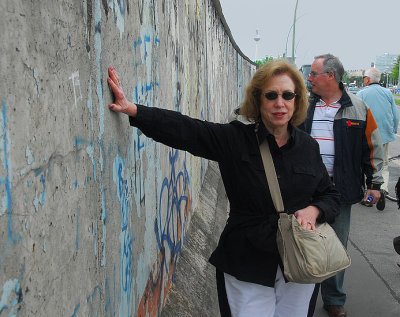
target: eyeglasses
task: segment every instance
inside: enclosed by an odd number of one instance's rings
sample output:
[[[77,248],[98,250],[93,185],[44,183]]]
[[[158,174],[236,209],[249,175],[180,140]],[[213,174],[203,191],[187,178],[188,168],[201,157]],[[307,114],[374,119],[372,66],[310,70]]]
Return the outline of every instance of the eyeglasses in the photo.
[[[273,91],[269,91],[264,94],[265,98],[269,100],[273,100],[277,99],[279,95],[281,95],[284,100],[292,100],[296,95],[296,93],[288,91],[282,93],[282,94],[278,94],[277,92]]]
[[[319,73],[312,71],[311,71],[309,75],[310,76],[315,78],[316,77],[323,74],[325,74],[328,72],[323,72]]]

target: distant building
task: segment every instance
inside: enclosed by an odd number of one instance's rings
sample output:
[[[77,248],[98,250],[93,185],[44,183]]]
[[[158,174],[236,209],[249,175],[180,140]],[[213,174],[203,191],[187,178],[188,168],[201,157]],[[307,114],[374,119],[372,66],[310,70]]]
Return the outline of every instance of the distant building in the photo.
[[[348,76],[351,77],[362,77],[365,70],[347,70]]]
[[[389,74],[392,70],[394,65],[396,64],[397,58],[398,55],[391,54],[385,53],[384,55],[378,56],[376,57],[375,68],[376,68],[383,73],[389,72]]]

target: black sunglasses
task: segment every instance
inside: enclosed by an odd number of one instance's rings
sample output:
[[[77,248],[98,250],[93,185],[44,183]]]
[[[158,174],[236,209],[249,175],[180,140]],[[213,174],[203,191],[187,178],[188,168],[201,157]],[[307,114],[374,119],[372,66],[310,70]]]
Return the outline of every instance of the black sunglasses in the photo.
[[[292,100],[296,95],[296,93],[288,91],[281,93],[283,94],[278,94],[278,93],[274,91],[269,91],[271,92],[266,92],[264,95],[266,99],[270,100],[274,100],[278,98],[279,95],[281,95],[284,100]]]

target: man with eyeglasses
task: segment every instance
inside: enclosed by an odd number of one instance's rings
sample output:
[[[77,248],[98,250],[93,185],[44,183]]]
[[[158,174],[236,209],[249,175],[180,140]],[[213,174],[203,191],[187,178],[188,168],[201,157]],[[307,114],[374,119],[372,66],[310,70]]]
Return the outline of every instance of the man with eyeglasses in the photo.
[[[319,143],[322,158],[333,183],[341,195],[340,214],[336,217],[332,226],[345,247],[347,247],[350,225],[351,205],[367,199],[371,195],[373,205],[380,199],[380,187],[383,182],[381,171],[383,163],[383,151],[381,137],[371,111],[363,100],[345,90],[342,81],[344,70],[343,66],[338,58],[330,54],[316,56],[311,66],[310,74],[308,78],[312,88],[307,117],[302,127]],[[344,279],[344,270],[334,276],[317,285],[310,303],[308,316],[313,316],[320,285],[324,307],[328,312],[330,317],[343,317],[347,315],[344,306],[346,299],[346,295],[342,288]],[[364,176],[367,189],[364,197],[363,180]]]
[[[382,174],[384,182],[381,189],[381,197],[377,204],[377,209],[382,210],[385,208],[385,195],[389,194],[388,190],[389,174],[388,163],[389,143],[395,140],[398,126],[399,124],[399,114],[392,93],[387,89],[383,87],[379,84],[381,77],[381,72],[375,68],[371,68],[364,72],[363,80],[365,88],[358,92],[357,95],[359,97],[368,104],[377,123],[382,139],[384,154],[384,160]]]

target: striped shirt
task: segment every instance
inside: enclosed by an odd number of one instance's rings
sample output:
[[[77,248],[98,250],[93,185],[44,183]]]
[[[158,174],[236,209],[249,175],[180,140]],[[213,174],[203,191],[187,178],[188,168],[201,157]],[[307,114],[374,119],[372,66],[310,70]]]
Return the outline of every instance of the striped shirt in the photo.
[[[317,103],[315,109],[312,125],[311,131],[311,135],[319,144],[321,156],[324,163],[328,172],[329,176],[333,177],[333,170],[335,153],[333,125],[335,116],[337,112],[341,106],[338,101],[328,105],[321,99]]]

